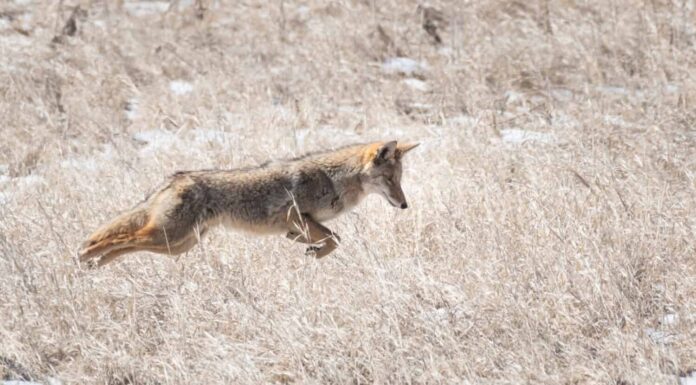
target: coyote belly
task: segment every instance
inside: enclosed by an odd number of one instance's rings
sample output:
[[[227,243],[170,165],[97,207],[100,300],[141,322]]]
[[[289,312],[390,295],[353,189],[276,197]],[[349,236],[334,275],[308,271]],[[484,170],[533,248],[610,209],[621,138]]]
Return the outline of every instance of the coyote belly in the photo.
[[[401,161],[404,154],[414,148],[416,144],[402,145],[392,141],[349,146],[334,151],[310,154],[291,160],[267,163],[258,167],[232,170],[210,170],[178,172],[171,176],[165,185],[142,202],[95,231],[83,245],[79,253],[80,261],[103,265],[126,253],[145,251],[173,255],[183,253],[194,247],[210,227],[223,223],[237,229],[260,234],[284,234],[294,241],[310,245],[306,252],[320,259],[337,248],[340,237],[321,224],[356,206],[367,194],[376,193],[384,196],[391,205],[404,209],[407,205],[400,183],[402,170]]]

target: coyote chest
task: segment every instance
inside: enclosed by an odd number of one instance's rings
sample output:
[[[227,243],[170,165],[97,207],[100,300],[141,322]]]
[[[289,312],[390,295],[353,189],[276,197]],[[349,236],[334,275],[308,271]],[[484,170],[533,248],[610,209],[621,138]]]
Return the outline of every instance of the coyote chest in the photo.
[[[320,221],[332,219],[345,211],[352,209],[360,201],[364,194],[358,176],[341,175],[335,172],[317,169],[313,170],[304,170],[294,174],[291,191],[293,202],[301,212],[309,213]]]

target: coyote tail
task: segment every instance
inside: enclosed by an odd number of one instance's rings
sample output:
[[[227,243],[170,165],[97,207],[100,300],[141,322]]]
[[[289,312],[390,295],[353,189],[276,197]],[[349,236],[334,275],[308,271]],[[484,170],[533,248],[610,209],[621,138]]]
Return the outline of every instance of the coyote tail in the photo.
[[[114,250],[127,247],[136,239],[137,231],[143,228],[147,220],[148,216],[146,209],[141,207],[137,207],[118,216],[113,220],[96,230],[82,245],[78,255],[80,262],[86,262],[96,257]]]

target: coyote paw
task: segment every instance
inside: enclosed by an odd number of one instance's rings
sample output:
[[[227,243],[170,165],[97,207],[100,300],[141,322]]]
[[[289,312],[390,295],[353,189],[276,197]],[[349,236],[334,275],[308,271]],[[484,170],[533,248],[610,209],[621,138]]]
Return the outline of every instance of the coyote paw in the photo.
[[[307,248],[305,254],[306,256],[315,257],[317,256],[317,253],[320,249],[320,247],[315,246],[311,246]]]
[[[87,268],[89,270],[93,270],[99,267],[99,258],[94,258],[81,262],[81,264]]]

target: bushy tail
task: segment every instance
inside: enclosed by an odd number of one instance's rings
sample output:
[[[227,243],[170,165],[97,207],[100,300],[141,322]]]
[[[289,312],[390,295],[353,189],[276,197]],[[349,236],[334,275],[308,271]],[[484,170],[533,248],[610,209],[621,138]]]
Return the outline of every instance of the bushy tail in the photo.
[[[96,257],[100,256],[113,250],[121,249],[129,246],[135,239],[137,231],[145,226],[148,215],[144,208],[140,207],[124,213],[123,213],[107,224],[95,231],[82,246],[78,254],[80,262],[86,262]]]

